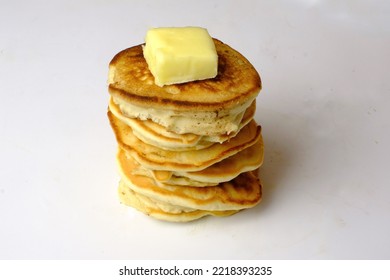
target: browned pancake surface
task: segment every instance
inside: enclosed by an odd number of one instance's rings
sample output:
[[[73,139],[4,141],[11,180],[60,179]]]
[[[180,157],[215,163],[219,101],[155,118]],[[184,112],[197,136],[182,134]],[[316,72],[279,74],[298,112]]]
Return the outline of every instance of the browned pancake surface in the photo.
[[[110,63],[109,84],[109,91],[111,95],[117,98],[122,99],[129,103],[149,108],[172,109],[185,111],[190,110],[211,111],[228,110],[256,97],[261,88],[261,83],[260,76],[250,62],[238,52],[227,45],[216,39],[214,39],[215,44],[218,55],[218,75],[212,79],[191,82],[160,87],[154,84],[154,79],[143,56],[142,45],[135,46],[124,50],[120,52],[114,57]]]

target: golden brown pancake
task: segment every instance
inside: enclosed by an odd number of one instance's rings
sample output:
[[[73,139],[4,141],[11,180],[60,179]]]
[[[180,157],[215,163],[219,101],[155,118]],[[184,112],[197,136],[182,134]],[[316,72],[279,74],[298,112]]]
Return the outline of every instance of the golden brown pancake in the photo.
[[[119,96],[128,102],[150,108],[170,109],[188,111],[188,110],[205,111],[225,110],[236,107],[237,105],[255,97],[261,88],[261,81],[257,72],[249,61],[238,52],[227,45],[216,39],[214,41],[218,55],[218,74],[216,78],[160,87],[154,84],[154,78],[149,69],[143,55],[142,45],[135,46],[124,50],[117,54],[110,63],[109,92],[114,96]]]
[[[191,209],[170,205],[166,203],[162,202],[157,202],[152,199],[141,194],[135,192],[127,186],[121,181],[118,188],[118,192],[120,200],[124,205],[132,207],[145,214],[155,218],[161,220],[172,222],[187,222],[199,219],[205,216],[211,215],[220,217],[233,215],[238,212],[238,210],[216,211],[211,211]]]
[[[186,186],[188,185],[200,187],[217,185],[223,182],[230,181],[241,173],[258,169],[262,165],[264,156],[263,151],[263,142],[261,137],[255,144],[232,156],[210,166],[202,170],[193,172],[182,172],[153,170],[149,170],[140,165],[137,169],[133,171],[140,175],[151,177],[155,180],[157,185],[177,185]]]
[[[227,45],[215,39],[215,43],[218,56],[218,74],[216,78],[160,87],[154,84],[154,77],[150,72],[143,56],[142,45],[135,46],[122,51],[115,56],[110,63],[109,72],[109,92],[124,114],[129,117],[145,120],[150,119],[172,131],[180,134],[187,133],[192,133],[200,135],[219,135],[236,131],[244,112],[251,104],[258,94],[261,88],[261,81],[258,73],[246,58]]]
[[[222,183],[217,186],[199,188],[190,186],[157,186],[154,180],[149,177],[133,174],[132,170],[137,168],[137,162],[130,157],[126,157],[125,152],[120,148],[117,155],[118,164],[122,180],[126,185],[134,191],[150,198],[170,204],[188,208],[211,211],[239,210],[255,206],[261,200],[261,186],[259,181],[253,172],[246,172],[242,173],[231,181]]]
[[[201,170],[241,151],[255,144],[261,138],[261,127],[253,120],[241,130],[237,136],[221,144],[217,143],[207,148],[199,150],[181,151],[180,152],[164,150],[154,146],[145,143],[134,136],[131,128],[118,119],[109,111],[108,116],[119,146],[122,148],[144,166],[149,169],[157,170],[180,171],[196,171]]]

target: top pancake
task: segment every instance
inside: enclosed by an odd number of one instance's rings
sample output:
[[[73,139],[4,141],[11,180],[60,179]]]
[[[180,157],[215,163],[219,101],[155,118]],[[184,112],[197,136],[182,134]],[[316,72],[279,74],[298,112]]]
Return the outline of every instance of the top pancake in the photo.
[[[160,109],[171,109],[181,111],[202,111],[213,112],[217,111],[222,114],[226,110],[230,110],[238,106],[248,103],[248,107],[257,95],[261,88],[261,81],[258,73],[248,60],[238,52],[227,45],[216,39],[214,41],[218,56],[218,74],[215,78],[204,80],[172,85],[161,87],[155,85],[153,77],[143,56],[142,45],[138,45],[124,50],[118,53],[111,61],[109,67],[109,93],[116,99],[120,99],[125,102],[142,107]]]

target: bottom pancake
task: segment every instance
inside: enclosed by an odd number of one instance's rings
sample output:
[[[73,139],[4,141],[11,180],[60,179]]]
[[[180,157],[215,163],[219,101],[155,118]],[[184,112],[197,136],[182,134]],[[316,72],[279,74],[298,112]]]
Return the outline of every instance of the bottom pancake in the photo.
[[[150,177],[139,175],[133,172],[137,167],[138,163],[131,157],[127,157],[125,152],[119,148],[117,159],[119,170],[123,181],[134,191],[141,194],[158,201],[163,201],[170,204],[188,208],[212,211],[239,210],[255,206],[261,200],[261,185],[255,173],[251,171],[242,173],[230,181],[221,183],[216,186],[204,187],[182,186],[176,186],[172,185],[160,186]]]
[[[154,200],[148,197],[141,194],[135,192],[130,188],[122,181],[121,181],[119,185],[118,192],[121,203],[127,206],[132,207],[145,214],[160,220],[172,222],[187,222],[199,219],[203,217],[211,215],[220,217],[233,215],[238,212],[238,210],[216,211],[197,210],[173,205],[166,203]]]

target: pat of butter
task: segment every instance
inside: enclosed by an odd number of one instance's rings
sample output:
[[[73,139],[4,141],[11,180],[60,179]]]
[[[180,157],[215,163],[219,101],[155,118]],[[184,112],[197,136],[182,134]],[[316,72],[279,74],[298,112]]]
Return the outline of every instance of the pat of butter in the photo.
[[[143,51],[148,66],[155,79],[155,83],[159,86],[213,78],[217,75],[218,65],[218,57],[213,40],[206,29],[198,27],[165,27],[151,29],[146,33],[145,44]]]

